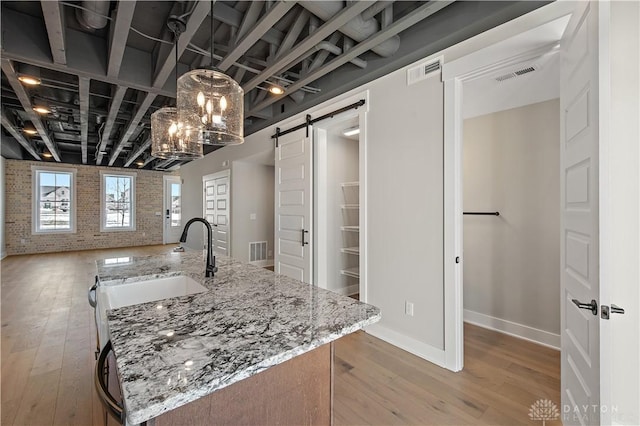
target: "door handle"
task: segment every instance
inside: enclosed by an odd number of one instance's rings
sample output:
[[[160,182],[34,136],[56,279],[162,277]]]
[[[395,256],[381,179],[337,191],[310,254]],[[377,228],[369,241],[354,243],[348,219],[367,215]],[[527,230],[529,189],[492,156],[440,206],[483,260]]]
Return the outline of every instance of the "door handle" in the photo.
[[[598,305],[596,301],[597,300],[592,299],[590,303],[582,303],[576,299],[572,299],[572,301],[578,308],[582,309],[586,309],[591,311],[593,315],[597,315],[598,313]]]
[[[621,308],[614,304],[611,304],[610,311],[611,313],[624,314],[625,312],[626,311],[622,308]]]
[[[310,243],[306,242],[305,241],[305,233],[307,233],[310,231],[302,229],[301,232],[301,237],[302,247]]]

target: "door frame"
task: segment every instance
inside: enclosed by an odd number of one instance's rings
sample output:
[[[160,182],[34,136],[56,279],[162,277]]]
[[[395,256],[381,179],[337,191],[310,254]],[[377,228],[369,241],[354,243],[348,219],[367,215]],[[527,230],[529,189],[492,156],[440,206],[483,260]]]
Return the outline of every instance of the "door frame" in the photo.
[[[327,146],[328,140],[326,127],[320,124],[314,127],[314,199],[315,206],[314,213],[315,240],[316,248],[314,252],[314,284],[319,285],[327,268],[327,259],[329,255],[327,234],[317,230],[327,226],[325,219],[321,213],[326,213],[328,205],[326,198],[328,189],[326,168],[328,159],[327,154]],[[363,125],[366,121],[366,111],[363,107],[345,112],[340,115],[343,121],[357,119],[360,130],[358,141],[358,152],[359,182],[358,199],[359,209],[358,218],[360,226],[359,237],[359,270],[358,289],[361,301],[366,302],[366,281],[363,277],[366,273],[363,260],[366,258],[365,251],[366,244],[362,242],[366,240],[365,227],[362,225],[366,211],[364,204],[364,189],[367,185],[363,181],[363,174],[360,170],[367,158],[361,155],[361,151],[366,149],[366,130]],[[333,117],[326,122],[337,119]],[[319,275],[322,270],[323,275]]]
[[[179,183],[181,187],[181,204],[182,202],[182,178],[178,175],[163,175],[163,206],[161,215],[163,219],[163,244],[169,244],[167,241],[168,237],[167,224],[165,213],[166,209],[167,195],[167,183],[171,181]],[[181,227],[183,223],[182,218],[182,212],[181,215]],[[181,212],[182,210],[182,203],[181,205]]]
[[[370,97],[369,90],[350,92],[322,104],[272,126],[271,130],[275,134],[277,128],[287,128],[306,123],[306,115],[321,116],[336,110],[353,104],[363,99],[365,100],[365,104],[357,108],[358,122],[360,128],[359,153],[360,211],[359,215],[360,237],[359,243],[360,249],[360,277],[359,281],[360,301],[367,302],[367,273],[368,269],[367,264],[368,255],[367,244],[368,227],[367,206],[367,178],[368,174],[367,159],[367,118],[370,107]],[[317,216],[317,210],[314,205],[314,216]],[[313,259],[315,264],[317,259]]]
[[[464,331],[463,278],[462,263],[456,263],[456,257],[462,257],[463,241],[462,210],[462,160],[463,126],[462,110],[463,100],[463,83],[478,78],[507,66],[515,65],[523,61],[534,59],[550,49],[554,43],[536,48],[517,52],[503,50],[490,46],[443,65],[442,78],[444,85],[444,312],[445,367],[453,372],[462,371],[464,364]],[[600,330],[600,406],[610,406],[611,373],[610,356],[611,349],[606,343],[610,341],[610,331],[601,325]],[[605,278],[607,273],[606,260],[612,255],[611,248],[602,243],[606,240],[601,238],[599,245],[601,263],[600,268],[600,303],[606,303],[604,296],[608,294],[610,282]],[[607,107],[610,97],[609,85],[603,84],[609,76],[601,72],[607,69],[609,58],[607,52],[601,52],[600,57],[601,82],[599,86],[600,108]],[[599,148],[601,161],[606,157],[609,141],[605,134],[608,128],[608,119],[604,113],[598,118],[601,122]],[[557,13],[547,20],[539,22],[537,26],[571,13],[573,9],[571,2],[556,2]],[[601,207],[608,198],[608,190],[601,177],[598,190]],[[601,1],[598,6],[605,10],[600,15],[600,23],[606,31],[608,27],[608,4],[605,8]],[[606,208],[601,208],[600,224],[602,226]],[[606,172],[606,168],[599,168],[600,177]],[[601,420],[606,420],[604,412]]]
[[[202,178],[202,217],[206,219],[206,205],[205,194],[206,192],[205,181],[227,177],[228,181],[228,200],[229,222],[234,222],[231,217],[232,213],[231,180],[231,169],[225,169],[211,174],[203,175]],[[228,243],[227,250],[228,256],[232,258],[232,244],[231,240],[232,230],[232,224],[228,225],[227,245]],[[204,237],[202,241],[206,241]]]

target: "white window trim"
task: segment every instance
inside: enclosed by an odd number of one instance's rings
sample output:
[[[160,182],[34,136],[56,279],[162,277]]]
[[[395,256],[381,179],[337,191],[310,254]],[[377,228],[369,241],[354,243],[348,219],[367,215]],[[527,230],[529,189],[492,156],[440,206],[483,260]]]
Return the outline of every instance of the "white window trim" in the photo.
[[[76,233],[77,215],[76,181],[77,169],[73,168],[63,168],[31,165],[32,175],[32,235],[51,234],[71,234]],[[38,174],[42,172],[49,173],[69,173],[72,175],[71,184],[71,190],[70,229],[63,230],[59,229],[49,230],[43,230],[39,229],[39,208],[38,203],[39,199],[38,192],[38,185],[39,181]]]
[[[100,232],[127,232],[136,231],[136,206],[137,202],[136,195],[136,181],[137,173],[133,172],[122,172],[100,171]],[[104,184],[106,176],[116,176],[129,177],[132,179],[131,192],[130,199],[131,197],[131,225],[127,227],[105,227],[106,219],[105,213],[106,207],[106,201]]]

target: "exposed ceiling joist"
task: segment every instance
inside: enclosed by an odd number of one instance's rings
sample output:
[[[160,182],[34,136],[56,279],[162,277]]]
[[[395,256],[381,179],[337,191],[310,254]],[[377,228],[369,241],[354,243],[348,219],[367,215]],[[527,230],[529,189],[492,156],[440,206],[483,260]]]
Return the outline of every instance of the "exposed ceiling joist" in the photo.
[[[105,124],[100,142],[97,149],[96,162],[97,166],[101,164],[103,157],[103,153],[106,148],[122,102],[128,87],[118,86],[113,95],[109,109],[109,112]]]
[[[157,95],[151,93],[147,93],[138,108],[132,119],[128,124],[126,130],[113,150],[109,159],[108,165],[112,166],[136,129],[140,121],[147,111],[155,99]]]
[[[124,165],[124,167],[129,167],[133,162],[135,160],[141,155],[151,146],[152,140],[150,136],[137,148],[138,149],[133,150],[127,159]]]
[[[205,18],[210,8],[210,1],[199,0],[191,13],[185,31],[181,35],[177,44],[178,57],[180,57]],[[109,165],[112,166],[136,129],[139,123],[153,102],[157,95],[152,93],[147,93],[134,116],[127,126],[126,130],[112,152],[109,161]],[[176,67],[175,52],[176,46],[174,45],[162,63],[158,64],[157,69],[158,71],[153,82],[153,87],[156,88],[164,86],[172,71]]]
[[[217,2],[214,7],[214,17],[218,20],[228,25],[238,28],[241,26],[243,19],[243,13],[221,2]],[[282,41],[285,35],[273,27],[266,32],[261,39],[270,44],[279,45]]]
[[[241,39],[258,20],[261,12],[264,7],[265,3],[263,2],[250,2],[248,9],[245,12],[240,25],[237,29],[235,42]]]
[[[87,165],[88,139],[89,106],[89,94],[90,80],[85,77],[79,77],[79,94],[80,114],[81,136],[81,143],[82,163]]]
[[[148,165],[148,164],[154,160],[155,160],[155,157],[148,155],[145,159],[142,166],[139,167],[144,167]]]
[[[208,15],[210,8],[210,1],[199,0],[196,5],[188,20],[185,31],[180,36],[177,44],[178,52],[178,58],[182,55],[196,32],[204,20]],[[158,88],[163,87],[176,65],[175,56],[175,44],[170,50],[165,58],[160,60],[156,67],[157,72],[153,80],[153,87]]]
[[[297,3],[294,1],[279,1],[271,7],[253,27],[247,31],[245,35],[240,38],[233,49],[228,53],[218,65],[218,68],[225,72],[229,68],[251,47],[273,26]]]
[[[115,16],[110,26],[109,52],[107,74],[110,77],[117,78],[119,73],[123,58],[129,33],[129,29],[131,25],[136,5],[136,0],[130,0],[126,1],[121,1],[117,3],[117,8],[114,12]]]
[[[67,65],[66,50],[66,29],[64,21],[64,5],[63,5],[57,1],[52,1],[42,0],[41,3],[42,10],[51,50],[51,52],[54,63],[62,65]]]
[[[25,89],[18,79],[13,65],[10,60],[2,58],[1,61],[1,67],[7,78],[14,92],[17,96],[24,110],[26,115],[32,123],[52,155],[55,160],[59,162],[61,161],[60,153],[54,141],[50,137],[47,130],[38,115],[33,109],[29,96]]]
[[[303,29],[307,26],[307,22],[309,17],[309,12],[305,9],[301,9],[298,14],[293,24],[287,33],[285,37],[279,47],[276,53],[276,57],[280,57],[288,50],[292,48],[294,44],[297,40]]]
[[[422,20],[451,4],[454,0],[444,1],[437,0],[426,3],[392,24],[361,42],[348,51],[319,68],[306,75],[285,89],[285,93],[277,97],[272,97],[265,100],[253,108],[247,115],[249,116],[263,109],[277,101],[282,97],[286,96],[298,90],[302,87],[316,80],[343,65],[358,56],[391,37],[401,32]]]
[[[365,1],[360,1],[351,3],[341,11],[334,16],[292,49],[268,66],[259,74],[242,86],[245,93],[251,90],[275,74],[288,66],[306,52],[320,42],[372,5],[372,3]]]
[[[175,93],[152,85],[151,53],[128,47],[121,65],[121,71],[117,77],[107,76],[106,59],[107,55],[106,51],[98,49],[101,44],[101,40],[90,34],[67,27],[66,65],[53,63],[48,53],[44,54],[45,45],[49,45],[46,33],[40,34],[36,30],[42,26],[42,21],[35,17],[9,9],[2,8],[2,28],[3,32],[2,49],[2,58],[87,78],[169,97],[175,96]],[[24,36],[26,28],[33,30],[29,37]]]
[[[0,116],[2,125],[22,146],[27,152],[37,160],[42,160],[40,156],[36,151],[32,143],[24,137],[16,127],[9,120],[5,115],[4,110]]]

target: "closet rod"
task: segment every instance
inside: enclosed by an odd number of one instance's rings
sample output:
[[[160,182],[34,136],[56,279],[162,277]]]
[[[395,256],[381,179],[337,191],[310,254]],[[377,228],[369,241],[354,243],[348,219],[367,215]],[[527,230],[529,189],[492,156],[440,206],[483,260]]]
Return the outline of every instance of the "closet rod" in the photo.
[[[463,215],[485,215],[498,216],[501,214],[497,211],[495,212],[463,212]]]

